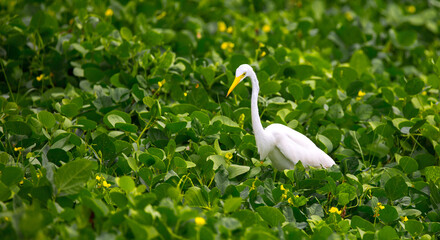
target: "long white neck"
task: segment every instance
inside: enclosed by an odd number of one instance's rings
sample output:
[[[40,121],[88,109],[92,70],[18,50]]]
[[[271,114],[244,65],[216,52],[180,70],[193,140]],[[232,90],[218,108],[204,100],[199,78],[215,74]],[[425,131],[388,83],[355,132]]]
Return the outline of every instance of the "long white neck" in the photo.
[[[258,103],[259,87],[259,83],[257,79],[255,72],[251,72],[249,77],[251,78],[252,86],[251,108],[251,113],[252,123],[254,134],[256,138],[257,139],[261,139],[258,137],[260,137],[264,134],[264,130],[262,125],[261,122],[258,109]]]

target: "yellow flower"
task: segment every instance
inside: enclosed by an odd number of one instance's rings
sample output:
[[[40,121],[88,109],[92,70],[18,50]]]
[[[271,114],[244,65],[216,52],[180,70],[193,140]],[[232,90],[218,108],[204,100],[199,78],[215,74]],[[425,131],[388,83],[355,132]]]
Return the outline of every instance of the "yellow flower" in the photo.
[[[36,174],[36,175],[38,179],[42,177],[42,173],[41,175],[38,171]]]
[[[286,191],[286,190],[282,184],[280,187],[280,188],[282,191]]]
[[[231,34],[233,31],[233,27],[229,26],[226,31],[228,31],[226,32]]]
[[[378,208],[382,210],[385,208],[382,204],[383,203],[378,202],[377,205]]]
[[[205,225],[206,224],[206,220],[204,218],[200,217],[196,217],[195,220],[196,225],[201,226]]]
[[[221,47],[222,50],[227,50],[231,52],[235,45],[234,43],[230,42],[223,42],[220,47]]]
[[[41,81],[44,77],[46,75],[43,74],[39,75],[36,79],[37,81]]]
[[[351,13],[349,12],[345,12],[345,14],[344,14],[346,19],[349,21],[352,21],[353,19],[353,17]]]
[[[426,96],[424,95],[427,95],[427,93],[428,92],[424,91],[423,90],[422,95]]]
[[[112,185],[108,183],[107,182],[105,179],[102,184],[104,187],[108,188]]]
[[[262,53],[261,51],[260,57],[264,57],[266,54],[266,52],[264,50]]]
[[[411,5],[406,8],[407,12],[412,13],[414,13],[416,11],[416,7],[413,5]]]
[[[287,195],[286,194],[282,194],[282,199],[286,199],[287,197]]]
[[[405,216],[401,216],[403,217],[400,217],[403,222],[409,221],[407,220],[409,219]]]
[[[339,209],[335,207],[331,207],[329,211],[331,213],[337,213],[339,215],[343,212],[341,210],[337,210]]]
[[[21,185],[24,184],[24,180],[22,180],[18,183]]]
[[[199,88],[199,84],[197,83],[195,87],[195,88]]]
[[[359,100],[363,99],[361,98],[367,94],[361,90],[359,90],[358,95],[356,98],[357,101],[361,101]]]
[[[110,17],[114,14],[113,10],[109,8],[105,11],[105,16]]]
[[[158,20],[159,20],[165,17],[167,14],[165,11],[161,12],[156,18]]]
[[[187,92],[183,93],[185,97],[189,94],[185,93]]]
[[[226,50],[228,47],[228,43],[227,42],[223,42],[221,45],[221,49],[224,50]]]
[[[231,152],[230,154],[229,152],[225,154],[225,158],[228,160],[231,160],[233,156]]]
[[[228,29],[227,28],[226,24],[222,21],[221,21],[217,23],[218,27],[218,29],[220,32],[224,32]]]
[[[100,181],[102,181],[100,180],[104,178],[98,175],[96,176],[96,180]]]
[[[295,198],[299,198],[299,195],[294,195]]]
[[[291,198],[289,198],[288,201],[289,204],[294,205],[293,199]]]
[[[22,147],[14,147],[14,151],[21,151],[22,149]]]
[[[262,29],[263,31],[263,32],[267,33],[271,31],[271,27],[270,26],[266,24],[267,25],[264,25]]]
[[[163,80],[159,82],[158,81],[158,86],[161,87],[165,84],[166,80],[165,79]]]
[[[260,42],[259,45],[260,49],[261,48],[265,46],[265,44]]]

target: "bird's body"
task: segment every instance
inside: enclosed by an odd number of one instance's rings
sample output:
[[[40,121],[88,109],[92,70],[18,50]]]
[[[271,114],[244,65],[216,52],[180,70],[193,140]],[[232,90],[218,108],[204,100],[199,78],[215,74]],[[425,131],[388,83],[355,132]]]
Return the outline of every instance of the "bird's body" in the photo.
[[[279,170],[289,169],[293,169],[294,165],[300,160],[304,166],[321,167],[328,168],[335,164],[332,158],[315,145],[311,140],[302,134],[286,126],[279,124],[274,124],[270,125],[264,129],[261,123],[258,111],[258,104],[259,84],[256,75],[251,66],[244,64],[238,67],[236,71],[236,77],[228,92],[228,96],[239,82],[240,83],[244,78],[249,77],[252,82],[251,115],[253,129],[260,158],[262,160],[269,157],[272,162],[273,167]]]

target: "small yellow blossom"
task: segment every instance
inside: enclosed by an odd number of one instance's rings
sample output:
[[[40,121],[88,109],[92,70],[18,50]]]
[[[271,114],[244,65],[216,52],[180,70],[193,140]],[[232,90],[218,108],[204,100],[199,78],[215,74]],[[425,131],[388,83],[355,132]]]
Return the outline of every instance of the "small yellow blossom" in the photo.
[[[411,13],[415,13],[416,9],[417,8],[413,5],[411,5],[406,8],[407,12]]]
[[[426,96],[424,95],[427,95],[427,93],[428,92],[424,91],[423,90],[422,95]]]
[[[294,202],[292,198],[289,198],[288,201],[289,204],[294,205]]]
[[[266,54],[265,50],[264,52],[263,50],[260,55],[260,57],[264,57]]]
[[[227,33],[231,34],[233,31],[233,27],[229,26],[226,31],[227,31]]]
[[[227,28],[226,24],[222,21],[221,21],[217,23],[218,27],[218,29],[220,32],[224,32],[228,29]]]
[[[38,179],[42,177],[42,173],[41,175],[38,171],[36,174],[36,175]]]
[[[377,207],[381,210],[383,210],[385,207],[381,204],[383,203],[378,202],[377,205]]]
[[[102,181],[100,180],[104,178],[98,175],[96,176],[96,180],[100,181]]]
[[[345,14],[344,14],[346,19],[349,21],[352,21],[353,19],[353,14],[352,16],[351,12],[345,12]]]
[[[286,190],[282,184],[280,187],[280,188],[282,191],[286,191]]]
[[[341,210],[337,210],[339,209],[335,207],[331,207],[329,211],[331,213],[337,213],[339,215],[343,212]]]
[[[195,88],[199,88],[199,84],[197,83],[195,87]]]
[[[287,198],[287,194],[282,194],[281,198],[282,196],[282,199],[286,199]]]
[[[186,92],[182,94],[185,96],[185,98],[188,94]]]
[[[205,225],[206,224],[206,220],[204,218],[200,217],[196,217],[195,220],[196,225],[201,226]]]
[[[260,49],[261,48],[265,46],[265,44],[260,42],[259,45]]]
[[[102,184],[104,187],[108,188],[112,185],[108,183],[107,182],[105,179]]]
[[[36,79],[38,81],[44,80],[43,79],[45,75],[43,74],[39,75]]]
[[[235,45],[234,43],[230,42],[223,42],[221,45],[221,49],[223,50],[227,50],[231,52]]]
[[[267,25],[264,25],[262,29],[263,31],[263,32],[267,33],[271,31],[271,27],[270,26],[266,24]]]
[[[158,86],[161,87],[165,84],[166,80],[165,79],[163,80],[159,82],[158,81]]]
[[[165,11],[161,12],[156,18],[158,20],[159,20],[165,17],[167,14]]]
[[[400,217],[403,222],[409,221],[408,220],[407,216],[403,216],[401,217]]]
[[[10,221],[10,218],[6,216],[5,215],[4,219],[6,222]]]
[[[21,151],[22,149],[22,147],[14,147],[14,151]]]
[[[295,198],[299,198],[299,195],[294,195]]]
[[[113,10],[109,8],[105,11],[105,16],[110,17],[114,14]]]
[[[233,156],[231,152],[230,154],[229,152],[225,154],[225,158],[228,160],[231,160]]]
[[[21,185],[24,184],[24,180],[22,180],[18,183]]]
[[[367,94],[361,90],[358,91],[358,96],[356,98],[357,101],[361,101],[359,100],[363,99],[361,98]]]

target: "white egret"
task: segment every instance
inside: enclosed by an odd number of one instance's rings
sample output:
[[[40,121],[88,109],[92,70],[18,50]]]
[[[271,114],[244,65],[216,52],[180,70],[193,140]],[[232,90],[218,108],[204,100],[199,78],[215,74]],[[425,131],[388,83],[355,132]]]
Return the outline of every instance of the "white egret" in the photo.
[[[264,129],[259,118],[258,105],[259,83],[255,73],[250,65],[244,64],[238,67],[236,71],[236,76],[231,86],[228,91],[227,96],[231,93],[234,88],[244,79],[248,76],[251,80],[252,84],[251,111],[252,124],[260,159],[263,160],[267,157],[271,160],[273,167],[278,170],[293,169],[294,165],[300,160],[304,166],[322,167],[327,168],[335,164],[334,160],[318,147],[308,138],[302,134],[288,127],[281,124],[274,124],[270,125]]]

